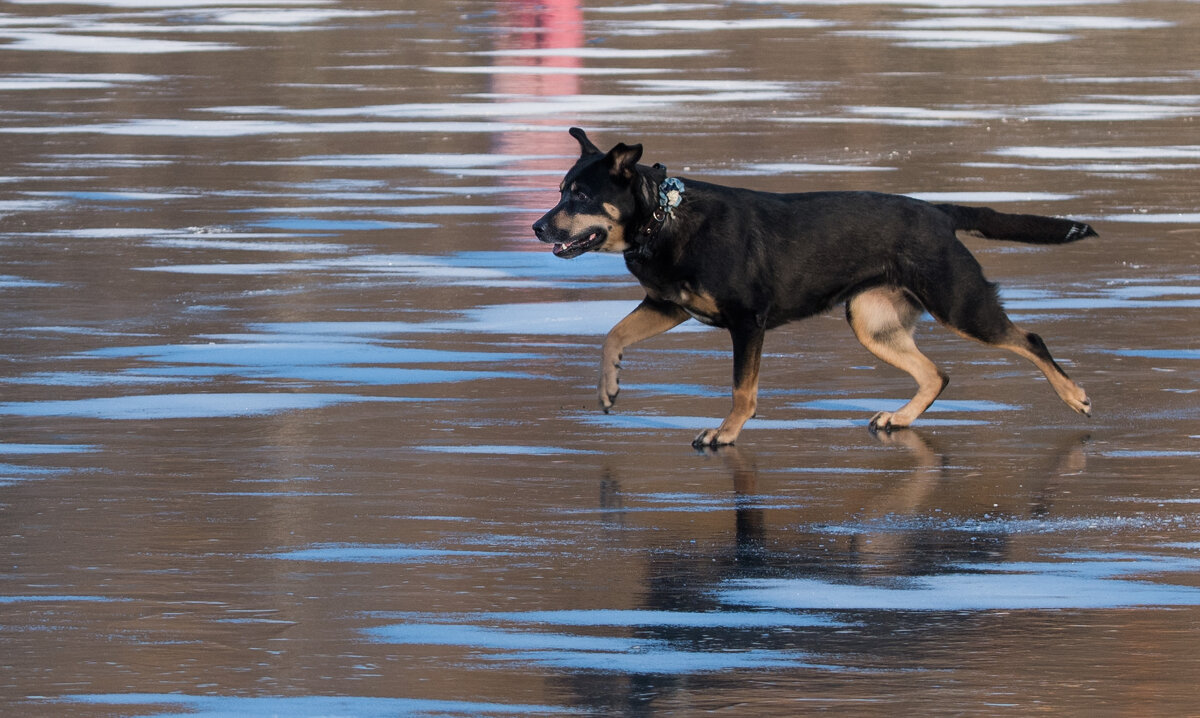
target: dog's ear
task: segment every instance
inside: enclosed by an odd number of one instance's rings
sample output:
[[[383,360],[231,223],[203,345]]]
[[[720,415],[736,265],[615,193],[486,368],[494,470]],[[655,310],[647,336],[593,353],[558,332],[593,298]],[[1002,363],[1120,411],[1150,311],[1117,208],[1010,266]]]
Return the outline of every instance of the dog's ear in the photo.
[[[568,133],[579,142],[581,149],[581,156],[585,157],[594,154],[600,154],[601,150],[592,143],[583,129],[576,127],[571,127]]]
[[[611,174],[615,177],[621,177],[629,180],[634,174],[635,167],[643,152],[642,144],[628,145],[620,142],[610,150],[606,158],[611,164]]]

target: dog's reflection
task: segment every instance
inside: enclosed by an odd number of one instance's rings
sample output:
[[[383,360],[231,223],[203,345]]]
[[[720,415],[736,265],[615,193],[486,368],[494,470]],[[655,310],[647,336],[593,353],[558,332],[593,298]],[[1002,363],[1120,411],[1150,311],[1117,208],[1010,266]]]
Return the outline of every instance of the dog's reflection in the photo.
[[[1051,514],[1061,478],[1079,473],[1085,469],[1087,437],[1066,432],[1052,446],[1026,446],[1026,453],[1009,455],[1005,464],[977,456],[961,462],[918,429],[877,433],[875,467],[854,478],[832,468],[829,481],[809,482],[816,494],[812,499],[776,501],[781,481],[788,481],[788,470],[778,468],[778,455],[764,461],[772,466],[760,472],[760,461],[753,451],[737,446],[706,448],[699,452],[727,470],[733,492],[732,515],[711,510],[684,530],[707,531],[702,542],[688,534],[686,549],[671,552],[670,567],[652,559],[651,574],[671,575],[676,591],[684,586],[680,578],[687,575],[702,585],[728,578],[813,572],[835,575],[917,575],[944,570],[966,561],[1001,559],[1009,544],[1005,518],[1039,519]],[[601,483],[601,504],[608,522],[623,525],[635,514],[627,513],[619,470],[610,468]],[[732,529],[732,541],[719,539]]]

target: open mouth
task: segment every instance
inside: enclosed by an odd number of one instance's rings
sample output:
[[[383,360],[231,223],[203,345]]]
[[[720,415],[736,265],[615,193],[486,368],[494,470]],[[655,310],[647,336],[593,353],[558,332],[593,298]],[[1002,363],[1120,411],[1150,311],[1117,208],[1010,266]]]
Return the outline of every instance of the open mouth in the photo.
[[[554,244],[552,251],[555,256],[566,259],[573,258],[598,247],[603,244],[607,237],[606,232],[602,229],[597,229],[582,234],[567,242]]]

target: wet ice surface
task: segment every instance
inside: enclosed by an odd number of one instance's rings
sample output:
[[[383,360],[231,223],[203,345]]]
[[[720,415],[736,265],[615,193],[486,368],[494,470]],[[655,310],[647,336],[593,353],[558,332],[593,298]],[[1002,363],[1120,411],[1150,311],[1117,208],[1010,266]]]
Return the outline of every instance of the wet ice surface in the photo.
[[[1200,76],[1190,56],[1197,24],[1189,3],[890,0],[601,4],[490,2],[431,3],[95,0],[67,5],[21,0],[0,12],[0,243],[3,247],[0,395],[0,538],[6,562],[0,576],[0,713],[19,715],[681,715],[723,710],[740,714],[1193,714],[1200,671],[1200,488],[1196,169]],[[564,129],[582,124],[600,144],[638,140],[674,173],[772,190],[871,189],[1016,211],[1075,216],[1095,224],[1101,237],[1057,249],[968,240],[1017,321],[1040,334],[1097,406],[1091,421],[1067,411],[1031,367],[922,323],[918,338],[954,382],[915,430],[872,437],[866,420],[907,400],[910,380],[865,354],[837,315],[779,330],[768,337],[759,411],[735,448],[697,454],[687,443],[728,409],[728,337],[692,322],[626,353],[621,398],[611,415],[593,408],[598,343],[641,296],[617,256],[558,261],[528,235],[578,149]]]

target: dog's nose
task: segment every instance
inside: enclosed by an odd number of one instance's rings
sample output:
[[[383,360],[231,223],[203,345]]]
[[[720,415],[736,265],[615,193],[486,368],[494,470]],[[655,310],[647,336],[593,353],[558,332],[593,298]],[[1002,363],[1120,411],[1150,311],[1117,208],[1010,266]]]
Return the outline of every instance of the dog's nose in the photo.
[[[532,227],[534,234],[537,239],[542,240],[545,230],[546,226],[543,219],[535,222]]]

